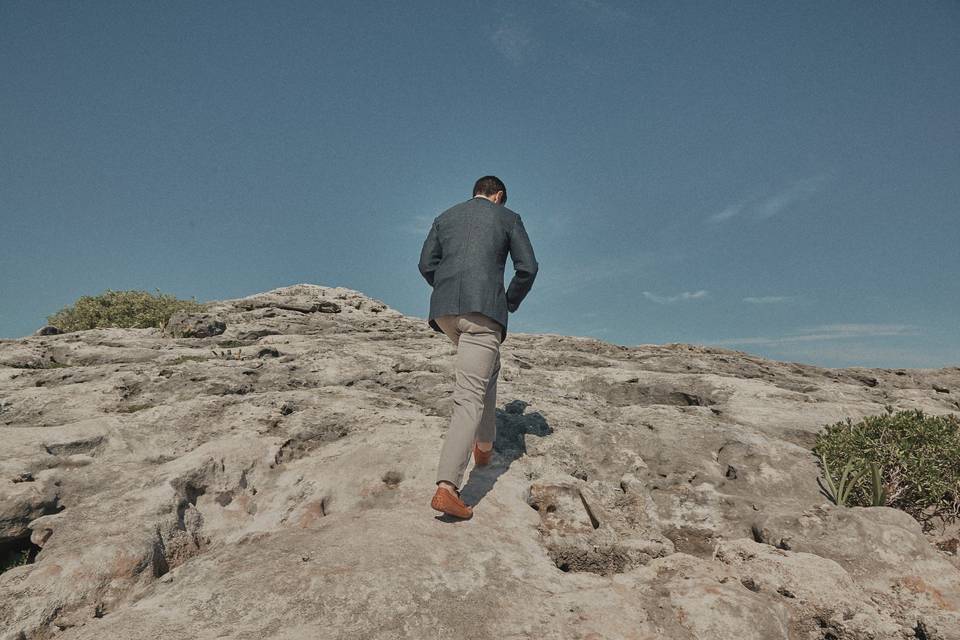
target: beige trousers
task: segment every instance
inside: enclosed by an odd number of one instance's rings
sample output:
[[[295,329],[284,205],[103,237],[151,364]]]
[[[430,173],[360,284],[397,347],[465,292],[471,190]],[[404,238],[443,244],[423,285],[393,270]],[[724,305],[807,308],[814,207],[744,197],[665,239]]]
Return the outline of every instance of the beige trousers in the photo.
[[[501,326],[498,322],[479,312],[470,312],[465,314],[440,316],[435,319],[438,325],[457,347],[456,362],[456,379],[453,395],[453,409],[447,434],[441,451],[436,482],[447,481],[459,488],[472,451],[474,441],[493,442],[496,434],[496,405],[497,381],[500,370],[500,348]]]

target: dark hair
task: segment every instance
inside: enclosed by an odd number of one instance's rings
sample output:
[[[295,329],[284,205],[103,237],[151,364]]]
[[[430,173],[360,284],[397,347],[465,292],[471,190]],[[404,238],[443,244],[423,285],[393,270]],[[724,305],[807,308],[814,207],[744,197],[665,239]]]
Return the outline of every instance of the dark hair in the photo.
[[[503,203],[505,203],[507,195],[506,188],[503,182],[496,176],[489,175],[480,178],[476,181],[473,190],[473,196],[481,195],[486,196],[491,196],[495,194],[499,191],[503,191],[504,195]]]

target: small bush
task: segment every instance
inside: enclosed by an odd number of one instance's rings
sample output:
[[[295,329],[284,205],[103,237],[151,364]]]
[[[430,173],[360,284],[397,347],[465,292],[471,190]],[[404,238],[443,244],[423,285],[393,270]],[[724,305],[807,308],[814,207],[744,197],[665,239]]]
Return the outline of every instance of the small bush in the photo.
[[[99,296],[82,296],[71,306],[66,307],[47,318],[48,323],[66,332],[109,327],[136,328],[163,327],[172,315],[178,310],[198,311],[205,306],[192,298],[188,300],[181,300],[170,294],[161,294],[158,288],[156,295],[140,290],[113,291],[109,289]]]
[[[26,547],[22,544],[15,543],[12,545],[8,545],[0,551],[0,574],[10,569],[30,563],[34,554],[30,547]]]
[[[862,471],[853,482],[847,502],[851,505],[870,506],[877,502],[879,485],[883,488],[882,498],[887,506],[899,508],[909,513],[927,527],[935,517],[949,523],[960,517],[960,420],[955,415],[929,416],[918,409],[867,417],[855,424],[850,418],[826,427],[817,436],[814,453],[828,464],[828,472],[833,482],[840,483],[840,472],[849,464]],[[879,471],[879,483],[870,474],[871,462]]]

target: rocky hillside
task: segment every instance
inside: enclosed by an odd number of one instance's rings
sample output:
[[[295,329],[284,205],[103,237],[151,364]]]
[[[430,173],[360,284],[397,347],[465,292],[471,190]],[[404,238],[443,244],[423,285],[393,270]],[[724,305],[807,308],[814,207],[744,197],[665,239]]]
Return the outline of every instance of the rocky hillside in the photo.
[[[476,510],[472,521],[449,521],[429,508],[438,456],[450,411],[454,346],[425,323],[352,290],[302,284],[214,304],[208,317],[177,317],[165,333],[157,329],[108,329],[0,341],[0,542],[7,553],[20,548],[34,561],[0,573],[0,636],[1,640],[213,638],[503,639],[960,639],[960,567],[954,530],[924,532],[911,516],[891,508],[837,508],[820,493],[811,445],[823,424],[884,412],[885,405],[942,414],[960,411],[960,370],[829,369],[767,360],[737,351],[678,344],[625,347],[585,338],[511,332],[503,346],[494,465],[469,472],[463,496]]]

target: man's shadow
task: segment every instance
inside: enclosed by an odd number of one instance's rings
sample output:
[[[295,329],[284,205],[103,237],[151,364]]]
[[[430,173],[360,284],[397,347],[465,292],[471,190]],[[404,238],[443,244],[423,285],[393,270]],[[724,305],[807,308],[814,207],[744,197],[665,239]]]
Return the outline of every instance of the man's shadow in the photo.
[[[507,471],[512,463],[526,453],[525,435],[530,434],[542,437],[552,434],[553,430],[539,411],[524,415],[524,410],[530,404],[521,400],[515,400],[505,405],[504,410],[496,409],[497,426],[494,447],[494,454],[489,465],[484,467],[473,466],[468,479],[460,491],[461,498],[470,506],[476,506],[494,486],[498,478]],[[447,515],[440,518],[446,519]]]

